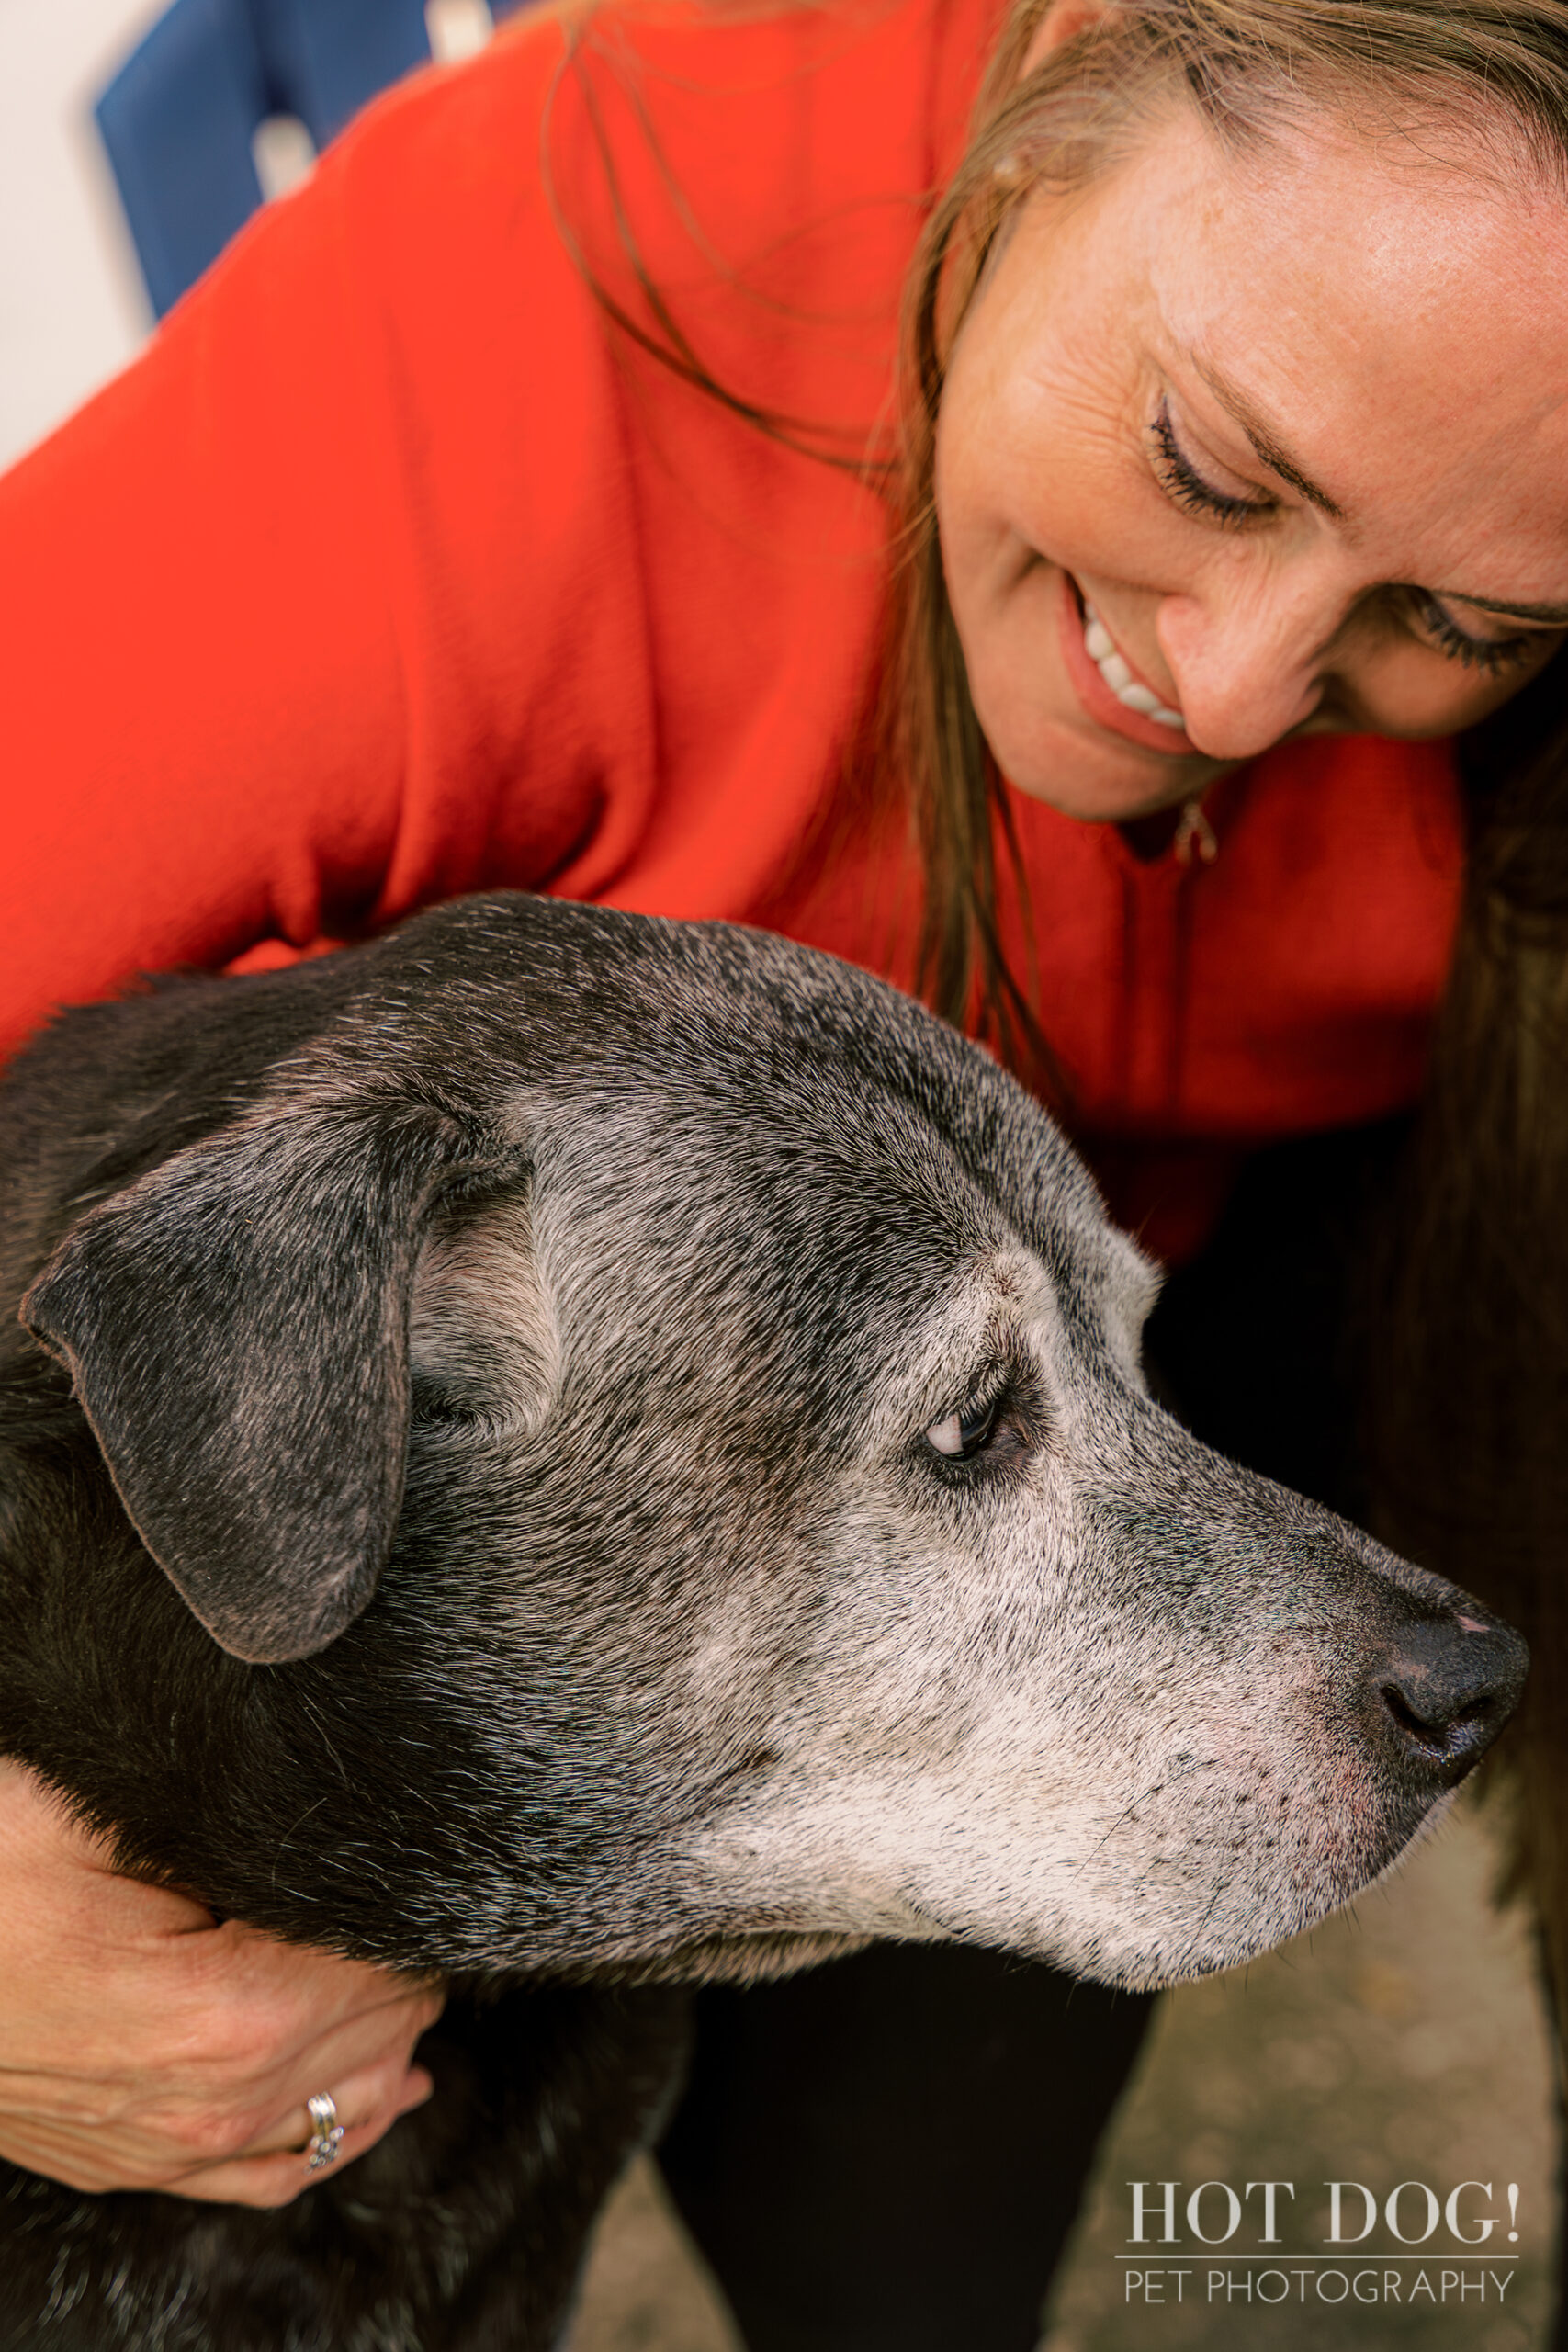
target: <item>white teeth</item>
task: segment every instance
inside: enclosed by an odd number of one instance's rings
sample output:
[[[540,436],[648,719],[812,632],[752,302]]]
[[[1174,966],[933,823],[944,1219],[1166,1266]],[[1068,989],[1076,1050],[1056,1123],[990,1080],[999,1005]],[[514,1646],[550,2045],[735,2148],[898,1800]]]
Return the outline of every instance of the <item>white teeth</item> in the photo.
[[[1094,607],[1085,600],[1084,644],[1088,652],[1115,696],[1124,707],[1178,730],[1185,724],[1181,712],[1162,705],[1150,689],[1137,682]]]

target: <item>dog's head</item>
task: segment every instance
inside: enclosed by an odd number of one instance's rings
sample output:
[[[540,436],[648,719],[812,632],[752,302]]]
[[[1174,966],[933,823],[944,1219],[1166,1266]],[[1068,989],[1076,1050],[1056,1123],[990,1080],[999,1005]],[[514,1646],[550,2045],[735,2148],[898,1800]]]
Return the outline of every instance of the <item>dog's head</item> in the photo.
[[[865,976],[771,939],[518,900],[444,909],[310,981],[312,1019],[286,1053],[247,1045],[247,1005],[291,983],[227,984],[185,1017],[229,1024],[234,1072],[197,1116],[156,1054],[175,1148],[144,1140],[65,1230],[22,1311],[71,1380],[136,1537],[118,1568],[116,1656],[95,1666],[107,1761],[79,1728],[65,1769],[40,1731],[28,1752],[127,1828],[131,1847],[247,1917],[428,1966],[758,1972],[866,1935],[969,1937],[1134,1984],[1227,1966],[1324,1914],[1387,1865],[1493,1737],[1518,1692],[1523,1648],[1480,1609],[1331,1517],[1205,1452],[1148,1396],[1138,1359],[1155,1279],[1049,1120],[987,1057]],[[116,1012],[170,1035],[180,997]],[[154,1558],[222,1651],[157,1592]]]

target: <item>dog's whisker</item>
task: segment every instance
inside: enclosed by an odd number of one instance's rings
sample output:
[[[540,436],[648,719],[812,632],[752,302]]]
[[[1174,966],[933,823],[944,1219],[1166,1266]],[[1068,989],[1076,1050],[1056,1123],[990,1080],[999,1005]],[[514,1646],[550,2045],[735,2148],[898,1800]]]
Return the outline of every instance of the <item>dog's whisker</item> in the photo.
[[[294,1841],[310,1817],[327,1800],[322,1796],[317,1796],[298,1816],[288,1830],[284,1833],[276,1849],[273,1868],[273,1884],[277,1885],[277,1872],[283,1854]]]
[[[1074,1866],[1075,1872],[1080,1871],[1098,1856],[1112,1837],[1132,1821],[1139,1807],[1196,1772],[1212,1768],[1207,1759],[1190,1758],[1161,1781],[1151,1784],[1133,1799],[1120,1815],[1112,1821],[1083,1859]]]

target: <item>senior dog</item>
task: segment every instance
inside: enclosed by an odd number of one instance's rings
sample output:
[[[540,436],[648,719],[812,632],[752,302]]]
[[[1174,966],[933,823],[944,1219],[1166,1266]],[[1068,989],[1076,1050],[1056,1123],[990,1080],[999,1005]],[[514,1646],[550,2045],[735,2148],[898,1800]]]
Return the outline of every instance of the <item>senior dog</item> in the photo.
[[[0,1341],[0,1721],[6,1744],[116,1838],[124,1862],[266,1930],[455,1980],[449,2012],[422,2048],[438,2089],[359,2163],[277,2212],[83,2194],[0,2167],[0,2337],[12,2351],[539,2352],[559,2339],[594,2210],[663,2110],[681,2067],[682,1980],[765,1975],[879,1938],[966,1938],[1136,1986],[1230,1966],[1324,1915],[1388,1865],[1489,1744],[1518,1695],[1523,1645],[1477,1606],[1327,1514],[1207,1453],[1149,1398],[1138,1358],[1155,1278],[1049,1119],[984,1054],[864,974],[762,935],[501,896],[447,906],[366,947],[267,978],[177,983],[67,1015],[17,1062],[0,1099],[0,1231],[8,1338]]]

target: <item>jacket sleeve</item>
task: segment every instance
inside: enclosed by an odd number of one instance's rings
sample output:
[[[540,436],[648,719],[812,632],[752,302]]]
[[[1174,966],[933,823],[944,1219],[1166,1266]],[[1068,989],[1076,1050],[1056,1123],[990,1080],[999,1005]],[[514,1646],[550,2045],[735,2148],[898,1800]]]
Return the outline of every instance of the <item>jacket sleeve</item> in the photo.
[[[495,883],[547,881],[599,821],[635,715],[637,628],[620,554],[614,368],[537,187],[538,114],[558,38],[548,26],[495,60],[395,92],[324,158],[309,187],[261,214],[127,371],[0,482],[0,1055],[13,1049],[57,1004],[99,996],[143,970],[296,952],[369,930],[431,899]],[[622,683],[615,710],[595,684],[610,669]]]

